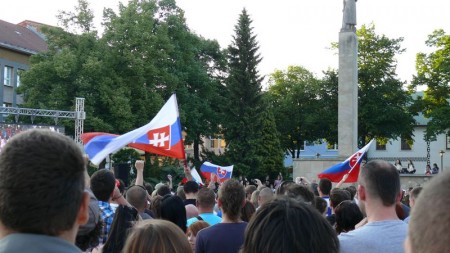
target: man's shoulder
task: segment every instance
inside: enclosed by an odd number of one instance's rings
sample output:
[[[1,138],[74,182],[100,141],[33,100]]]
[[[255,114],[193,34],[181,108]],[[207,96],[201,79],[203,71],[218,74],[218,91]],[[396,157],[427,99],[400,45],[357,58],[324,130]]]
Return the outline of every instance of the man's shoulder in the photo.
[[[25,253],[29,252],[38,253],[54,253],[58,252],[65,253],[82,253],[74,244],[69,243],[69,242],[58,237],[44,235],[15,233],[5,237],[0,240],[0,253],[13,252],[21,252]]]

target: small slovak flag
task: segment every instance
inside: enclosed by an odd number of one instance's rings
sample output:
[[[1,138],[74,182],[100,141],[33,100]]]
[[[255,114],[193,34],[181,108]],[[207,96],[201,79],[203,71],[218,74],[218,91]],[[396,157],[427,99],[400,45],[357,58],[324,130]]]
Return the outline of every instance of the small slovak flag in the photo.
[[[215,174],[219,182],[223,182],[228,179],[232,177],[233,168],[234,166],[233,165],[229,166],[221,166],[213,164],[209,162],[205,162],[201,165],[200,170],[203,175],[209,178],[211,174]]]

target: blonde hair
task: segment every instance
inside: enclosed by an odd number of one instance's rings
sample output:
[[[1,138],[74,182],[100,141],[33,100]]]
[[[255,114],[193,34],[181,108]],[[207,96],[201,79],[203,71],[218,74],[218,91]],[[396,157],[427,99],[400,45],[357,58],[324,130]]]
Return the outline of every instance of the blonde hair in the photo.
[[[187,238],[181,229],[170,221],[155,219],[150,219],[137,223],[130,234],[124,246],[123,253],[192,253],[191,247]]]

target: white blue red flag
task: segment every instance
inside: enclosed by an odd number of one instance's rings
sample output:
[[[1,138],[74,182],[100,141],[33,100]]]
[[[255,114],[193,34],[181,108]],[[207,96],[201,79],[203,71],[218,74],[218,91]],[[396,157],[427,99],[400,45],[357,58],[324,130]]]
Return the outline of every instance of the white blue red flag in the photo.
[[[345,182],[349,183],[352,182],[356,182],[358,179],[360,168],[361,163],[364,155],[368,150],[370,146],[374,140],[371,140],[368,144],[341,163],[339,163],[325,170],[317,176],[320,178],[326,178],[333,182],[340,182],[347,173],[349,174]]]
[[[96,132],[83,134],[81,138],[84,145],[85,151],[88,155],[92,163],[97,165],[110,154],[126,146],[132,147],[138,149],[151,153],[182,159],[186,158],[181,132],[181,126],[180,122],[177,101],[174,93],[153,119],[147,124],[137,129],[122,135],[118,135]]]
[[[232,176],[233,169],[233,165],[229,166],[221,166],[213,164],[209,162],[205,162],[201,165],[200,170],[205,177],[210,178],[212,178],[210,176],[211,174],[215,174],[219,182],[223,182],[228,179],[230,179]]]

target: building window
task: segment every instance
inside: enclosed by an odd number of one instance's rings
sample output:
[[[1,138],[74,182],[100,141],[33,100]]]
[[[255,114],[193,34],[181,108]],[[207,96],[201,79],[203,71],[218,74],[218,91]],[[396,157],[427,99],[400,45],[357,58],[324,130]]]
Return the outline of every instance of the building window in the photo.
[[[8,66],[5,66],[4,69],[4,85],[12,86],[12,80],[13,72],[13,68]]]
[[[381,143],[378,141],[376,141],[376,150],[386,150],[386,143]]]
[[[446,135],[446,149],[449,150],[450,150],[450,136],[448,135]]]
[[[217,140],[215,139],[210,139],[210,148],[216,148],[217,146]]]
[[[16,87],[18,88],[20,86],[21,82],[20,77],[23,70],[21,70],[19,69],[17,73],[16,82]]]
[[[401,138],[401,150],[412,150],[413,142],[411,139],[403,138]]]

